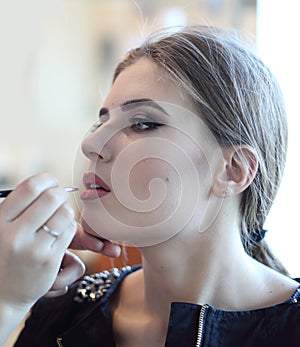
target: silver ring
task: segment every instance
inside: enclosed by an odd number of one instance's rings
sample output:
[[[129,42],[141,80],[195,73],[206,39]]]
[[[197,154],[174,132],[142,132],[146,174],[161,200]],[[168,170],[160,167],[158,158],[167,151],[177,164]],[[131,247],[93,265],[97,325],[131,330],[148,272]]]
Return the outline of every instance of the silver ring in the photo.
[[[58,238],[59,234],[58,232],[50,228],[45,224],[40,228],[42,229],[47,232],[47,233],[55,238]]]

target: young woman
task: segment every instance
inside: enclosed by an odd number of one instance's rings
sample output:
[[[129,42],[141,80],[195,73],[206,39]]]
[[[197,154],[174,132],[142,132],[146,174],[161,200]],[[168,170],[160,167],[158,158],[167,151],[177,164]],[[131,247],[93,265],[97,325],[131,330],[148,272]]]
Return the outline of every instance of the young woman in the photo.
[[[72,253],[66,251],[69,245],[73,248],[80,249],[87,249],[113,256],[118,255],[118,249],[106,243],[105,245],[94,237],[84,232],[74,220],[74,212],[68,204],[68,193],[61,187],[53,176],[43,173],[30,178],[19,184],[16,188],[0,205],[0,338],[1,347],[11,332],[20,322],[32,306],[42,295],[57,296],[66,293],[67,286],[83,275],[84,271],[84,264]]]
[[[83,206],[83,225],[87,233],[119,242],[138,245],[142,255],[142,267],[115,269],[87,277],[81,282],[73,286],[64,297],[52,299],[41,299],[34,308],[25,328],[17,341],[16,346],[168,346],[298,346],[300,342],[299,319],[299,282],[290,278],[265,244],[263,226],[279,186],[285,162],[287,131],[285,113],[281,93],[271,73],[255,55],[233,38],[220,31],[202,27],[186,27],[174,33],[159,33],[129,53],[116,69],[112,87],[100,112],[100,119],[82,145],[83,152],[90,159],[90,167],[83,179],[86,190],[81,195]]]

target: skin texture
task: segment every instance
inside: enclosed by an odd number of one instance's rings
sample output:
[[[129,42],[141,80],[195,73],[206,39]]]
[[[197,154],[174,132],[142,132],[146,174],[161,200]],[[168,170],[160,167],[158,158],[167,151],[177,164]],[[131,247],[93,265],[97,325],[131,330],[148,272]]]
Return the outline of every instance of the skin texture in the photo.
[[[101,241],[85,232],[82,228],[74,219],[74,212],[68,203],[68,195],[63,188],[59,186],[57,180],[49,174],[43,173],[30,178],[21,183],[0,205],[0,280],[1,284],[0,293],[0,345],[2,345],[12,331],[18,324],[36,301],[43,295],[54,296],[65,294],[67,290],[67,286],[83,275],[85,269],[84,265],[78,257],[66,250],[69,246],[75,249],[86,249],[116,257],[119,253],[119,249],[108,241]],[[45,224],[60,235],[56,238],[52,236],[40,227]]]
[[[92,234],[122,242],[127,242],[139,246],[143,246],[163,242],[179,232],[189,219],[199,227],[199,220],[205,227],[215,217],[205,213],[209,202],[214,207],[210,209],[218,212],[221,200],[209,193],[212,179],[212,170],[216,162],[215,158],[222,155],[220,148],[212,139],[208,140],[208,130],[195,114],[188,97],[176,86],[170,87],[170,83],[160,83],[161,71],[152,65],[151,77],[149,82],[149,71],[139,71],[129,68],[124,73],[126,79],[118,79],[103,105],[109,113],[99,119],[103,122],[101,127],[86,138],[82,145],[83,152],[90,159],[89,172],[93,172],[107,184],[112,192],[98,199],[83,200],[83,224],[86,230]],[[138,102],[126,112],[121,105],[129,101],[148,98],[159,102],[169,116],[151,106],[145,106]],[[138,121],[162,123],[156,130],[142,130]],[[125,89],[125,83],[134,78],[135,84],[129,83]],[[130,167],[128,163],[132,157],[136,158]],[[107,133],[111,134],[106,142]],[[164,223],[168,218],[168,223]]]
[[[206,136],[206,128],[195,118],[183,117],[193,111],[192,103],[187,95],[167,77],[165,73],[147,58],[141,58],[118,76],[103,105],[110,113],[101,126],[86,138],[82,146],[83,152],[90,160],[89,170],[101,177],[112,191],[102,198],[91,200],[83,200],[83,224],[89,234],[108,238],[129,241],[139,245],[143,261],[143,269],[127,277],[111,301],[111,311],[117,346],[163,346],[167,330],[170,304],[174,301],[190,302],[200,304],[206,303],[223,310],[247,310],[270,306],[287,300],[298,286],[296,282],[263,265],[247,255],[243,248],[239,233],[239,206],[240,196],[253,180],[257,169],[257,161],[255,153],[250,147],[244,146],[225,148],[219,148],[214,140]],[[192,167],[196,169],[198,179],[200,183],[197,193],[199,198],[193,206],[193,212],[178,232],[173,234],[169,231],[187,216],[183,213],[175,223],[169,225],[170,230],[164,229],[160,223],[174,208],[174,201],[178,203],[178,187],[175,174],[177,170],[172,171],[163,160],[142,157],[147,150],[142,144],[136,149],[141,159],[137,165],[131,167],[130,174],[126,176],[133,194],[142,200],[149,196],[148,182],[158,175],[165,184],[170,198],[165,200],[161,207],[147,212],[133,211],[120,203],[117,197],[116,188],[122,190],[122,185],[114,187],[113,176],[114,165],[124,166],[124,173],[126,161],[119,157],[124,150],[136,141],[147,138],[150,134],[160,140],[168,140],[177,148],[183,148],[191,159]],[[172,113],[167,124],[149,132],[133,132],[131,127],[123,127],[124,119],[111,110],[120,108],[125,101],[148,98],[184,109],[185,113]],[[187,190],[192,187],[194,183],[187,174],[186,168],[182,161],[177,169]],[[152,235],[147,228],[151,223],[158,224],[155,229],[164,236],[161,240]],[[138,225],[139,233],[132,228],[127,228],[127,233],[123,233],[124,226]],[[124,223],[119,229],[115,219]],[[108,210],[114,218],[105,217]],[[105,137],[113,130],[114,136]],[[181,154],[179,150],[172,155]]]

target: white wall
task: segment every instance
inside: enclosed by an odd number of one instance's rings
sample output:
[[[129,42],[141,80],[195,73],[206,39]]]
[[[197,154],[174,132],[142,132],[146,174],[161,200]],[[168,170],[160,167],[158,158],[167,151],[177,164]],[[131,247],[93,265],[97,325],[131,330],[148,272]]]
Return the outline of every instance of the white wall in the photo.
[[[278,197],[266,226],[269,230],[267,239],[288,269],[292,275],[300,277],[300,268],[299,264],[300,256],[299,246],[300,242],[300,230],[299,226],[300,206],[299,200],[300,194],[300,169],[299,162],[300,156],[299,152],[300,148],[300,107],[299,109],[300,92],[299,83],[300,79],[299,20],[300,3],[296,0],[260,0],[258,3],[258,15],[257,36],[258,50],[259,54],[271,69],[278,79],[284,94],[288,112],[289,132],[289,152],[285,175]]]
[[[114,67],[128,49],[140,43],[143,37],[154,30],[170,23],[170,14],[172,14],[172,24],[193,23],[206,23],[227,26],[235,25],[255,32],[255,7],[241,8],[242,0],[220,0],[214,1],[182,0],[154,1],[142,0],[136,1],[126,0],[0,0],[0,122],[1,126],[0,147],[0,188],[14,187],[18,182],[28,176],[41,171],[51,171],[63,185],[71,185],[73,173],[78,176],[77,172],[73,172],[74,160],[82,138],[90,126],[97,118],[98,111],[110,85]]]
[[[92,120],[97,118],[96,109],[91,111],[88,90],[89,86],[88,71],[89,65],[87,43],[85,7],[77,1],[77,6],[70,1],[50,0],[32,0],[24,1],[16,0],[6,1],[2,0],[0,7],[0,41],[1,45],[0,64],[0,119],[1,125],[0,148],[0,186],[5,187],[12,185],[30,175],[44,170],[51,171],[61,180],[62,184],[71,184],[74,155],[82,136],[87,129]]]

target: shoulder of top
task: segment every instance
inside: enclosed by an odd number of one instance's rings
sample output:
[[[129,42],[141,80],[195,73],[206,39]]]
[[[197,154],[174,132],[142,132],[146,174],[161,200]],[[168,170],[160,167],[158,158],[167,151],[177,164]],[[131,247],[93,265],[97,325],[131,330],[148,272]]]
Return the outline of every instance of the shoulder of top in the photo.
[[[294,303],[292,304],[300,303],[300,286],[299,286],[294,293],[287,301],[287,303]]]
[[[90,275],[85,276],[82,281],[79,282],[76,293],[74,297],[74,301],[81,303],[82,302],[96,302],[100,300],[107,292],[112,285],[123,275],[127,273],[132,271],[132,269],[129,265],[120,269],[115,268]]]

